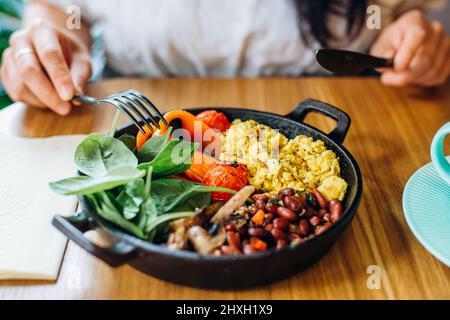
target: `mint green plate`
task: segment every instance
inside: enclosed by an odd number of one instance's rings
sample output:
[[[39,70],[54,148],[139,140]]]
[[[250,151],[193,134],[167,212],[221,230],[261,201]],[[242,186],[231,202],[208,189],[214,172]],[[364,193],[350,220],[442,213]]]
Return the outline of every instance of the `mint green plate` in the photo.
[[[403,193],[403,210],[408,224],[411,230],[420,243],[432,254],[443,263],[450,267],[450,186],[438,175],[431,162],[421,168],[412,175],[407,183]],[[447,159],[450,160],[450,155]]]

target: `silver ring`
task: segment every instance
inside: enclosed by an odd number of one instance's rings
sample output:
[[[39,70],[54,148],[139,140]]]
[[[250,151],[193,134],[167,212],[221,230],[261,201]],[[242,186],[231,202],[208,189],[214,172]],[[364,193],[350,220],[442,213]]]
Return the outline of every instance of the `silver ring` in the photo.
[[[26,47],[28,48],[23,48],[19,50],[18,51],[15,55],[16,62],[21,56],[28,54],[34,54],[34,50],[30,48]]]

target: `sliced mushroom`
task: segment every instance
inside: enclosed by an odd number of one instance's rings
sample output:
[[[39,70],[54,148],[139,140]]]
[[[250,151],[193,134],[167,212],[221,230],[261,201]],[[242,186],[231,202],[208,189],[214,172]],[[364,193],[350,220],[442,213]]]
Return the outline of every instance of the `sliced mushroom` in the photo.
[[[180,227],[183,226],[187,229],[196,225],[205,226],[209,221],[218,211],[224,204],[223,202],[217,202],[207,206],[200,209],[197,209],[195,214],[189,217],[184,218],[173,221],[170,225],[172,230],[176,230]]]
[[[199,226],[194,226],[188,230],[188,236],[194,247],[197,252],[203,255],[207,255],[210,254],[217,248],[212,241],[212,239],[208,232],[203,228]]]
[[[212,218],[211,221],[213,223],[220,223],[236,210],[243,205],[248,198],[253,194],[255,190],[254,186],[249,185],[244,187],[222,206]]]
[[[170,234],[168,238],[167,245],[168,249],[173,250],[184,250],[188,249],[188,243],[189,239],[186,228],[183,226],[179,226],[175,231]]]

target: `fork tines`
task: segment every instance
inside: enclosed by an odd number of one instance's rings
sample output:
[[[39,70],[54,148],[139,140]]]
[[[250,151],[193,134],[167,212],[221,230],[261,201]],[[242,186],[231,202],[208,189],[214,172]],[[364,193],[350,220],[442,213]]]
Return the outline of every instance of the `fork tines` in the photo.
[[[146,126],[153,132],[155,127],[160,129],[159,120],[161,120],[164,124],[168,125],[168,124],[161,112],[156,107],[145,95],[135,90],[129,90],[124,92],[107,97],[98,101],[108,103],[113,105],[129,118],[138,128],[144,135],[145,133],[144,126]],[[153,115],[148,108],[150,108],[157,115]],[[135,115],[137,116],[139,120],[136,119]]]

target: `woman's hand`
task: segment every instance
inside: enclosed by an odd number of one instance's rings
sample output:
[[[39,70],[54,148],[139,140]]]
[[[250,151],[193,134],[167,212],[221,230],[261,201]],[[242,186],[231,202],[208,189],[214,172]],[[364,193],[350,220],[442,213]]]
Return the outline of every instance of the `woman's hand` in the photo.
[[[91,61],[89,51],[86,44],[68,31],[39,19],[29,24],[27,28],[15,32],[10,39],[10,47],[4,51],[1,69],[1,76],[3,84],[7,92],[13,100],[24,102],[31,105],[43,108],[48,107],[59,114],[64,115],[68,114],[71,109],[70,101],[76,92],[81,92],[91,75]]]
[[[394,68],[390,69],[382,70],[381,80],[383,84],[395,86],[415,85],[426,86],[435,86],[440,85],[446,82],[450,73],[450,39],[445,33],[441,24],[435,21],[428,21],[422,12],[418,10],[413,10],[404,14],[397,20],[384,29],[374,44],[371,49],[371,54],[387,58],[394,59]]]

